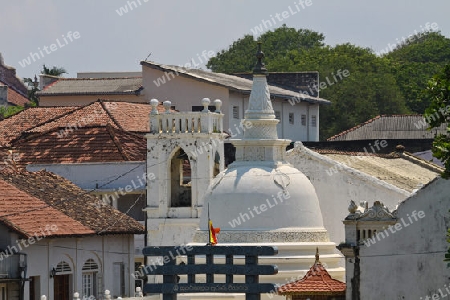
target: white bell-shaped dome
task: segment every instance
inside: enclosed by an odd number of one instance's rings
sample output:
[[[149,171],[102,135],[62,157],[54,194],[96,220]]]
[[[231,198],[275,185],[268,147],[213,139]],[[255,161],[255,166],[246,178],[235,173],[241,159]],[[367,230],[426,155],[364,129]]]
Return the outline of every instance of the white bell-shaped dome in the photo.
[[[227,169],[218,175],[211,184],[205,196],[204,209],[206,210],[209,204],[210,217],[214,224],[222,230],[243,231],[255,230],[260,231],[278,230],[282,229],[291,231],[313,229],[323,229],[323,221],[318,199],[314,187],[305,175],[297,169],[288,164],[270,164],[246,162],[235,162]],[[204,210],[200,222],[200,230],[207,230],[207,220],[208,216]]]

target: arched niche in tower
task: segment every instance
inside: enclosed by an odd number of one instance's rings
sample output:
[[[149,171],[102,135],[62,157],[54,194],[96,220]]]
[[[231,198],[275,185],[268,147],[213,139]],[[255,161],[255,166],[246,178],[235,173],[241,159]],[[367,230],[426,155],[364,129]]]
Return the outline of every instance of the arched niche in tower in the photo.
[[[188,156],[182,148],[178,148],[173,154],[170,163],[169,175],[170,187],[169,195],[170,203],[170,207],[190,207],[192,204],[192,196],[191,173],[191,163]]]
[[[216,177],[220,172],[220,158],[221,160],[220,154],[216,150],[214,157],[213,173],[213,177]]]

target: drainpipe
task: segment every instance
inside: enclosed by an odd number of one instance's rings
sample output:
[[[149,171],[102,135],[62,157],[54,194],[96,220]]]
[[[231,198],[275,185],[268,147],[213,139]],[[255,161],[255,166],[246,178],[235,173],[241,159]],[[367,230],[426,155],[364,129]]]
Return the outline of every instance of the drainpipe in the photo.
[[[352,279],[351,278],[352,292],[352,300],[360,300],[360,263],[359,250],[360,250],[359,246],[355,246],[357,247],[354,247],[354,255],[355,259],[354,268],[354,275]]]
[[[19,270],[21,270],[21,274],[23,270],[23,275],[21,279],[20,285],[19,296],[19,300],[24,300],[24,293],[25,285],[25,281],[27,281],[27,254],[25,253],[20,252],[17,254],[22,255],[24,256],[23,268],[20,265],[21,262],[19,258]]]

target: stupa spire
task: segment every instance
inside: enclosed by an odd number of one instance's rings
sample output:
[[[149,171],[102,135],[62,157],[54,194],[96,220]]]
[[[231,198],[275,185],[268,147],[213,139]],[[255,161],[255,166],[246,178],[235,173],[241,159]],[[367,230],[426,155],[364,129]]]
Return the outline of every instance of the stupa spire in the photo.
[[[257,62],[253,71],[253,83],[251,93],[249,99],[249,105],[244,114],[245,122],[250,122],[253,126],[244,132],[244,138],[249,139],[257,138],[260,139],[278,139],[276,127],[279,121],[275,117],[275,115],[270,97],[269,87],[267,83],[267,70],[263,62],[264,54],[261,49],[261,43],[258,43],[258,49],[256,53]]]

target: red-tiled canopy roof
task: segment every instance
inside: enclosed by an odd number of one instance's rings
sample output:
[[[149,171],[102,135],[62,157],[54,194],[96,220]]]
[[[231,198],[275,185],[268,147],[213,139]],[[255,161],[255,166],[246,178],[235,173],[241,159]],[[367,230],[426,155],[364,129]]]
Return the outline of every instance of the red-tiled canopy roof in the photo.
[[[294,282],[285,284],[278,289],[278,293],[281,295],[311,295],[331,295],[338,296],[340,295],[345,296],[346,284],[342,282],[332,278],[323,266],[319,260],[318,250],[316,256],[316,260],[314,264],[303,278]]]
[[[25,104],[30,103],[30,102],[27,97],[21,94],[13,89],[9,87],[7,93],[8,93],[7,97],[7,101],[17,106],[25,106]]]

